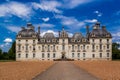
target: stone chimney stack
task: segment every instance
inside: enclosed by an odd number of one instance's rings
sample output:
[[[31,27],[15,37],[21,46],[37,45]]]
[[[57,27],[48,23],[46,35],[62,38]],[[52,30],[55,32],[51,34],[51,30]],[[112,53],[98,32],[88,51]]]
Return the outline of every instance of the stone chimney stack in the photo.
[[[40,26],[38,26],[38,33],[40,37]]]
[[[89,24],[88,26],[87,24],[86,29],[87,35],[89,32]]]
[[[60,38],[60,31],[58,31],[59,36]]]

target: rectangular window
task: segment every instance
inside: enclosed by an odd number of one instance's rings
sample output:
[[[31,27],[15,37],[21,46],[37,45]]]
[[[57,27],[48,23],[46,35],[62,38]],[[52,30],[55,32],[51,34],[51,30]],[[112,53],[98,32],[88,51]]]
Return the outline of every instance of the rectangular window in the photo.
[[[48,53],[47,57],[50,58],[50,54]]]
[[[20,52],[18,55],[18,58],[22,57],[21,56]]]
[[[102,53],[100,53],[100,58],[102,58]]]
[[[93,44],[94,43],[94,39],[92,39]]]
[[[83,53],[83,57],[85,57],[85,53]]]
[[[80,50],[80,45],[78,45],[78,50]]]
[[[74,57],[74,53],[72,53],[72,57]]]
[[[55,53],[53,53],[53,58],[55,58]]]
[[[102,50],[102,44],[100,44],[100,50]]]
[[[21,48],[21,45],[18,45],[18,49],[20,52]]]
[[[83,45],[83,49],[85,50],[85,45]]]
[[[28,45],[26,45],[26,50],[28,50]]]
[[[33,43],[35,43],[35,40],[33,40]]]
[[[74,50],[74,45],[72,45],[72,50]]]
[[[109,57],[109,53],[107,53],[107,57]]]
[[[92,47],[93,51],[95,48],[95,46],[93,44]]]
[[[107,49],[109,49],[109,44],[107,44]]]
[[[28,54],[26,54],[26,58],[28,58]]]
[[[107,39],[107,43],[109,43],[109,39]]]
[[[102,39],[100,39],[100,43],[102,43]]]
[[[42,58],[44,58],[44,53],[42,53]]]
[[[65,50],[65,45],[62,45],[62,50]]]
[[[35,46],[33,44],[33,51],[35,51]]]
[[[35,58],[35,53],[33,53],[33,58]]]
[[[80,53],[78,53],[78,57],[80,57]]]
[[[95,54],[92,54],[92,57],[95,58]]]

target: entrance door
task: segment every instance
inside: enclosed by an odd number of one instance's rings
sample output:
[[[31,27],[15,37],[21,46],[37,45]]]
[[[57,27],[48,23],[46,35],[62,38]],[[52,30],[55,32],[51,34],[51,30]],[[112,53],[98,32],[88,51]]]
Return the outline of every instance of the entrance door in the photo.
[[[66,58],[64,53],[63,55],[62,53],[62,55],[61,59],[65,59]]]

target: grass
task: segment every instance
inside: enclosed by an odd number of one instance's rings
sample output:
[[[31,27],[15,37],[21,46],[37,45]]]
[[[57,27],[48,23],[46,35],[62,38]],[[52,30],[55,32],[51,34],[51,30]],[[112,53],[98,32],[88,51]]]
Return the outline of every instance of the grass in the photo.
[[[0,60],[0,62],[12,62],[16,60],[14,60]]]

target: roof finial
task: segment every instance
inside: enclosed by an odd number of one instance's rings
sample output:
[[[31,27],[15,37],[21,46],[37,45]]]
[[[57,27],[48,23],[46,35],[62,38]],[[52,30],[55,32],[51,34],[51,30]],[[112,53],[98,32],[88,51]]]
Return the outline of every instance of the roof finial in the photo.
[[[62,30],[64,30],[64,26],[62,26]]]

